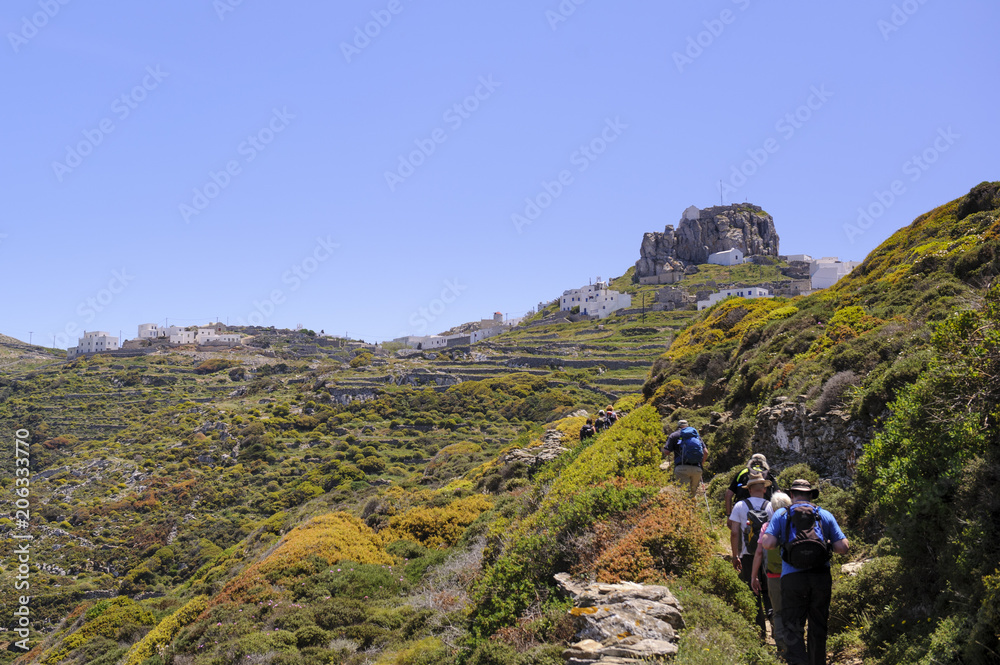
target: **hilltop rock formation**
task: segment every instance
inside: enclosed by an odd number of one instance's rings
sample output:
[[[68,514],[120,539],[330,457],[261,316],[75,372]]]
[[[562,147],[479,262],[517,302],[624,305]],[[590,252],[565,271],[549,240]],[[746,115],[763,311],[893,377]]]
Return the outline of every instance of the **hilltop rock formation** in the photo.
[[[640,258],[636,263],[635,280],[641,283],[669,283],[679,281],[688,266],[706,263],[710,254],[736,248],[746,256],[778,256],[779,240],[772,217],[759,206],[744,203],[736,205],[712,207],[700,210],[693,206],[687,209],[677,228],[668,224],[663,232],[649,232],[644,234],[640,250]]]

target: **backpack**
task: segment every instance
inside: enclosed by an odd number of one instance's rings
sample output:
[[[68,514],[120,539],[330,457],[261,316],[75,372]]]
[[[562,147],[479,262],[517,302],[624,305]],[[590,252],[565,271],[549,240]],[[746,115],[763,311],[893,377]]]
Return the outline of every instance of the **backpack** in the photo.
[[[743,537],[743,541],[748,553],[752,554],[756,553],[759,538],[762,532],[763,526],[768,522],[769,518],[767,512],[767,502],[762,503],[760,509],[755,509],[749,497],[743,501],[747,506],[747,517],[746,522],[742,529]]]
[[[701,467],[704,453],[703,443],[698,434],[697,430],[692,427],[686,427],[680,431],[680,441],[678,445],[678,453],[677,465],[688,465]]]
[[[803,502],[795,504],[788,509],[785,526],[784,541],[782,548],[782,559],[793,567],[800,569],[808,569],[821,566],[830,560],[830,551],[824,536],[818,507],[810,503]]]

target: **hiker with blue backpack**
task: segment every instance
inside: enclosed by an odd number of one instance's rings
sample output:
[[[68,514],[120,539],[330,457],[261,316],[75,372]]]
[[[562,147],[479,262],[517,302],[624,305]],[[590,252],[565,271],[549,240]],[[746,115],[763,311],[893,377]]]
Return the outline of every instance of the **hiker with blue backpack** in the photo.
[[[832,514],[814,504],[819,491],[806,480],[798,479],[793,482],[788,492],[793,502],[786,510],[775,513],[759,542],[765,550],[781,549],[783,559],[781,577],[781,608],[787,652],[787,661],[793,665],[826,665],[826,646],[829,610],[832,592],[832,579],[830,569],[831,553],[846,554],[849,549],[849,542]],[[808,620],[808,646],[805,640],[805,627]]]
[[[748,588],[753,590],[753,576],[755,572],[753,562],[764,527],[771,519],[772,509],[769,500],[764,497],[765,492],[772,484],[760,473],[751,473],[746,482],[746,487],[749,493],[747,498],[735,504],[729,516],[731,539],[732,565]],[[758,595],[756,622],[762,641],[766,636],[765,609],[763,605],[763,598]]]
[[[674,478],[683,485],[688,485],[690,494],[693,498],[702,480],[703,466],[707,460],[708,450],[695,428],[690,426],[687,420],[680,420],[678,424],[678,430],[670,434],[662,452],[664,457],[669,453],[674,453]]]

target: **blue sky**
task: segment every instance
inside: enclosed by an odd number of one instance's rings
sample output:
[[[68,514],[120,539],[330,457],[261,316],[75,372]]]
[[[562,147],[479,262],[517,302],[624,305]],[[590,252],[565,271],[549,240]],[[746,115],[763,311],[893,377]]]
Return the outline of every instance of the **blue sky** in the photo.
[[[637,260],[642,234],[677,222],[686,206],[751,201],[773,214],[783,252],[861,259],[895,230],[984,180],[1000,180],[1000,134],[997,130],[1000,4],[983,0],[847,0],[837,3],[766,3],[761,0],[717,0],[695,3],[590,0],[477,2],[395,0],[271,3],[255,0],[176,0],[170,3],[64,0],[7,0],[0,18],[0,77],[2,81],[0,259],[3,270],[0,333],[39,343],[71,346],[84,328],[134,337],[139,323],[259,322],[280,327],[304,326],[372,341],[441,330],[500,311],[514,317],[595,277],[617,277]]]

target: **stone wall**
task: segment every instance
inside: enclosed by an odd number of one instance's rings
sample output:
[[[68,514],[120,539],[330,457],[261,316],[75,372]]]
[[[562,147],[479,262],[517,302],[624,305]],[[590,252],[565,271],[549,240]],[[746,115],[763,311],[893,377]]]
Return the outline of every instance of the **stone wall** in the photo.
[[[807,463],[822,476],[841,486],[850,486],[859,459],[865,445],[874,437],[874,429],[850,418],[848,414],[834,410],[827,414],[820,414],[807,409],[802,398],[794,403],[780,396],[774,405],[761,409],[757,416],[751,444],[753,452],[765,454],[772,468],[778,471],[794,464]]]

